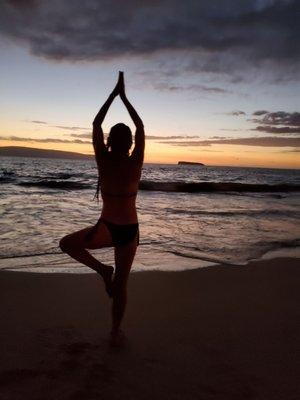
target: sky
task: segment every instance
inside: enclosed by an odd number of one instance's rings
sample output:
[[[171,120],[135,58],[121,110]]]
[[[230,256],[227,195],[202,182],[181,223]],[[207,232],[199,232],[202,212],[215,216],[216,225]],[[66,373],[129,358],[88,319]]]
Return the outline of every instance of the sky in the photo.
[[[22,146],[70,151],[92,154],[91,129],[93,119],[115,85],[119,70],[124,71],[127,96],[143,119],[146,133],[146,145],[145,162],[176,163],[180,160],[200,162],[210,165],[224,165],[287,168],[300,168],[300,24],[300,2],[296,0],[184,0],[136,0],[118,1],[96,0],[2,0],[0,4],[0,119],[0,146]],[[104,132],[108,132],[112,125],[121,121],[129,125],[134,132],[134,127],[121,101],[117,98],[111,107],[103,124]]]

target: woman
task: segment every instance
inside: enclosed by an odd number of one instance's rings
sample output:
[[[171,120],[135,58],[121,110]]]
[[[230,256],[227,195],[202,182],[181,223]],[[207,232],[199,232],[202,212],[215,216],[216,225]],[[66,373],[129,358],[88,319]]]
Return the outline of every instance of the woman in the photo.
[[[111,334],[112,340],[119,340],[122,336],[120,325],[125,311],[127,296],[127,282],[129,274],[139,240],[139,229],[135,202],[143,163],[145,140],[143,123],[135,110],[128,100],[125,93],[123,73],[120,71],[118,82],[115,88],[96,116],[93,123],[93,143],[99,176],[98,180],[97,197],[101,186],[101,193],[103,204],[101,215],[96,225],[80,230],[61,239],[60,248],[74,259],[98,272],[103,278],[107,292],[113,300],[112,311],[112,327]],[[134,149],[129,156],[129,152],[132,145],[132,135],[129,127],[123,124],[117,124],[111,128],[106,144],[105,144],[101,125],[112,102],[119,95],[130,115],[136,127]],[[115,263],[115,270],[111,267],[100,262],[89,253],[86,249],[97,249],[110,246],[114,247]]]

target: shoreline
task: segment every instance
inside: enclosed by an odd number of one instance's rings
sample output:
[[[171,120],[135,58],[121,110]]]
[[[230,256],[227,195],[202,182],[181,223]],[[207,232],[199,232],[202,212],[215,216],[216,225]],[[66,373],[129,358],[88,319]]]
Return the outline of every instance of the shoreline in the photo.
[[[179,272],[207,268],[224,266],[229,267],[244,267],[250,264],[250,263],[284,258],[296,259],[300,259],[300,246],[296,246],[294,247],[281,247],[267,251],[258,258],[254,258],[243,263],[236,264],[232,263],[220,262],[211,261],[207,259],[192,258],[180,256],[174,254],[175,258],[172,260],[174,265],[181,265],[181,269],[171,269],[167,267],[171,260],[169,259],[163,270],[156,267],[153,269],[142,269],[136,269],[136,265],[140,262],[137,252],[131,273],[144,272]],[[68,264],[62,264],[61,268],[69,271],[54,271],[44,270],[44,267],[39,265],[31,269],[20,266],[19,268],[14,266],[1,268],[1,264],[7,262],[10,264],[17,263],[25,259],[35,258],[42,257],[42,264],[51,264],[51,260],[46,257],[57,256],[65,257],[65,259],[69,261],[69,257],[59,253],[45,253],[47,254],[42,254],[2,258],[0,260],[0,272],[5,271],[42,274],[73,274],[77,275],[94,273],[94,271],[87,267],[81,265],[75,261]],[[103,260],[108,263],[113,263],[113,260]]]
[[[300,276],[299,259],[278,258],[251,262],[246,266],[218,266],[181,271],[146,271],[142,274],[131,274],[128,287],[129,299],[123,327],[129,339],[123,348],[111,349],[107,340],[110,327],[110,301],[97,274],[50,273],[46,274],[10,271],[0,271],[0,317],[2,325],[0,336],[3,349],[0,364],[0,380],[1,392],[4,400],[97,399],[182,399],[192,400],[199,398],[218,400],[253,399],[291,400],[300,397],[299,379],[300,365],[298,354],[300,331],[299,321],[300,315]]]

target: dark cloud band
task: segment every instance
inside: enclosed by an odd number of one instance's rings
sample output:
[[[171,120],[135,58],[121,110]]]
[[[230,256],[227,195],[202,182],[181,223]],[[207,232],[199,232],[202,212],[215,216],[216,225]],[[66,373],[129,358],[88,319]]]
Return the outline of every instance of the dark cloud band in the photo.
[[[50,143],[68,143],[87,144],[91,144],[91,141],[87,141],[79,139],[69,140],[65,139],[53,138],[33,138],[14,136],[0,136],[0,140],[20,141],[22,142],[26,141],[27,142],[31,142]]]
[[[50,127],[58,128],[59,129],[75,131],[82,130],[91,130],[91,128],[82,127],[74,126],[56,125],[52,125],[49,123],[45,121],[34,120],[30,120],[26,122],[30,122],[35,124],[46,125]]]
[[[257,126],[254,130],[260,132],[276,134],[299,134],[300,136],[300,127],[285,127],[267,126]]]
[[[283,111],[271,112],[261,111],[257,111],[252,115],[257,116],[261,116],[261,118],[253,118],[252,121],[255,122],[265,125],[277,125],[292,126],[300,128],[300,113],[298,112],[287,112]]]
[[[278,134],[300,134],[300,112],[284,112],[286,111],[269,112],[264,110],[260,110],[253,113],[254,118],[249,120],[260,125],[253,129],[255,131],[267,133]]]
[[[140,2],[136,0],[118,1],[93,0],[85,1],[78,0],[24,1],[3,0],[0,4],[0,34],[29,46],[33,54],[54,60],[102,60],[117,57],[121,57],[150,55],[159,52],[177,51],[183,52],[187,69],[193,72],[230,72],[234,67],[239,69],[243,59],[246,65],[256,65],[262,61],[280,63],[281,66],[294,66],[294,71],[298,71],[300,30],[297,18],[299,14],[300,2],[296,0],[255,1],[251,0],[229,0],[222,2],[218,0],[145,0]],[[189,52],[195,52],[196,56],[189,58]]]
[[[173,141],[165,142],[159,142],[162,143],[176,146],[192,147],[201,146],[224,145],[256,146],[259,147],[300,147],[300,138],[286,137],[250,137],[248,138],[225,139],[213,140],[185,141],[177,142]]]

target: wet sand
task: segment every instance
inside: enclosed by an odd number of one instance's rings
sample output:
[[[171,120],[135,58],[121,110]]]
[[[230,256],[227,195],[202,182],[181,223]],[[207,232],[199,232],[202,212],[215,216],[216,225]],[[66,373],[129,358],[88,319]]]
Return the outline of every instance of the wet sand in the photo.
[[[122,348],[109,347],[108,336],[110,325],[110,300],[106,297],[102,282],[97,274],[40,274],[0,271],[0,317],[1,321],[0,400],[121,399],[178,399],[231,400],[238,399],[291,400],[300,398],[299,376],[300,372],[300,266],[299,259],[276,259],[251,263],[244,267],[223,266],[180,272],[141,272],[131,274],[129,284],[129,301],[124,326],[128,339]]]

